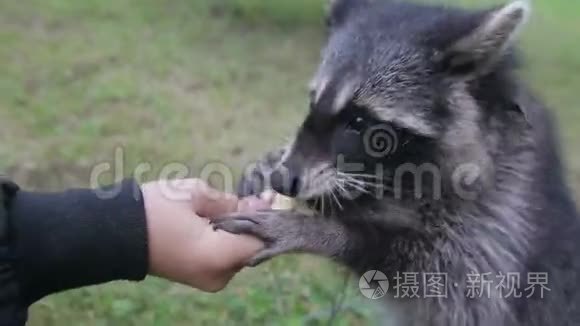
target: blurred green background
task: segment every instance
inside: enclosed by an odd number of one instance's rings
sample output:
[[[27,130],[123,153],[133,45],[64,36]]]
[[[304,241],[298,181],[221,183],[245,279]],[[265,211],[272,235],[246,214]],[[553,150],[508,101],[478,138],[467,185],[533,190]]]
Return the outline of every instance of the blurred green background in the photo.
[[[114,160],[115,148],[123,148],[125,176],[140,162],[149,162],[157,171],[170,162],[186,162],[194,172],[208,162],[225,162],[237,172],[247,163],[266,150],[283,142],[293,131],[307,107],[307,82],[316,65],[324,34],[322,26],[323,0],[0,0],[0,169],[22,184],[34,189],[55,190],[73,186],[88,186],[90,169],[97,163]],[[277,259],[258,268],[242,272],[223,293],[210,295],[152,278],[140,284],[118,283],[60,294],[39,302],[31,311],[31,325],[117,325],[280,324],[284,325],[327,324],[334,307],[341,306],[334,320],[337,325],[375,324],[379,314],[373,302],[362,298],[355,282],[345,283],[345,271],[319,258],[290,256]],[[580,115],[578,96],[580,89],[580,47],[578,40],[580,2],[567,0],[535,0],[535,17],[526,32],[523,43],[527,59],[524,74],[554,109],[560,120],[572,185],[580,189],[580,152],[578,148]],[[471,6],[483,6],[496,1],[446,1]]]

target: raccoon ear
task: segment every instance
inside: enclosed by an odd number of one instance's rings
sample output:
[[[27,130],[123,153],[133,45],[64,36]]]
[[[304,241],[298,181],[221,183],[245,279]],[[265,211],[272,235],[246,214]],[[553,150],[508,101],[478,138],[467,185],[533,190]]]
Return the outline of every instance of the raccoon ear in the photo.
[[[488,72],[490,68],[504,57],[517,37],[520,31],[529,18],[531,11],[529,0],[517,0],[498,9],[492,10],[484,16],[480,24],[467,35],[461,38],[449,47],[438,56],[445,70],[455,76],[462,76],[467,77],[482,74]]]

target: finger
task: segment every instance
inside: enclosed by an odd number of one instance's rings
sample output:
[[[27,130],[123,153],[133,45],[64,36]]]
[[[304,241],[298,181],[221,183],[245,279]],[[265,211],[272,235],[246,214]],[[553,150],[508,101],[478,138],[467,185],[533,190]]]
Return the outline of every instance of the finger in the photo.
[[[195,195],[195,203],[194,209],[195,213],[202,217],[211,218],[218,216],[226,215],[237,211],[238,203],[238,198],[232,195],[224,195],[218,199],[214,197],[205,197],[204,194]]]
[[[249,197],[243,199],[239,201],[237,209],[237,212],[242,213],[247,213],[256,212],[256,211],[269,209],[271,206],[271,202],[261,199],[257,197]]]
[[[271,205],[274,201],[277,195],[275,191],[271,190],[268,190],[260,194],[260,198],[266,201]]]
[[[199,183],[192,190],[191,196],[192,206],[195,213],[200,216],[209,218],[229,214],[237,211],[239,199],[233,195],[224,193],[216,190],[204,183]]]

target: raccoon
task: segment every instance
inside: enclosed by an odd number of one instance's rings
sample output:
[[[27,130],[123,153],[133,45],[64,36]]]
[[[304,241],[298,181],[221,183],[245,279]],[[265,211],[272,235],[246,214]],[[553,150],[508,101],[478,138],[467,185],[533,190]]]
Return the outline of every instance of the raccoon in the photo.
[[[311,213],[300,210],[275,210],[223,217],[214,221],[215,228],[238,234],[249,234],[264,240],[267,247],[248,263],[253,266],[284,253],[301,252],[330,257],[361,275],[370,270],[382,271],[391,283],[383,299],[401,325],[431,325],[452,326],[475,325],[580,325],[580,226],[577,211],[565,179],[554,124],[548,111],[518,75],[516,39],[531,13],[528,1],[518,1],[486,10],[471,10],[398,1],[337,0],[330,2],[328,19],[329,33],[320,64],[311,84],[310,110],[291,143],[272,152],[254,166],[241,182],[240,195],[258,194],[268,187],[309,205]],[[417,295],[403,296],[396,281],[411,273],[445,275],[441,296],[427,295],[428,283],[419,281]],[[499,284],[498,277],[512,275],[511,297]],[[473,286],[474,275],[492,282]],[[541,275],[545,287],[535,288]]]

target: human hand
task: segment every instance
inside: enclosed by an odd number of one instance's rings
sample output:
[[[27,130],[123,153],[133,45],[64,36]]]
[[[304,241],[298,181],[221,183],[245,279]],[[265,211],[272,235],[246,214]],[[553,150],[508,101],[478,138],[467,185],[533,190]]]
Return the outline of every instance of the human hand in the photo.
[[[148,183],[142,186],[142,191],[146,210],[149,239],[150,274],[194,287],[207,292],[216,292],[224,288],[233,276],[244,266],[247,261],[263,248],[263,243],[253,237],[234,235],[221,231],[214,231],[213,227],[205,217],[212,217],[237,212],[249,212],[270,208],[271,201],[255,198],[239,199],[235,196],[222,193],[212,189],[204,182],[194,179],[171,181],[159,181]]]

